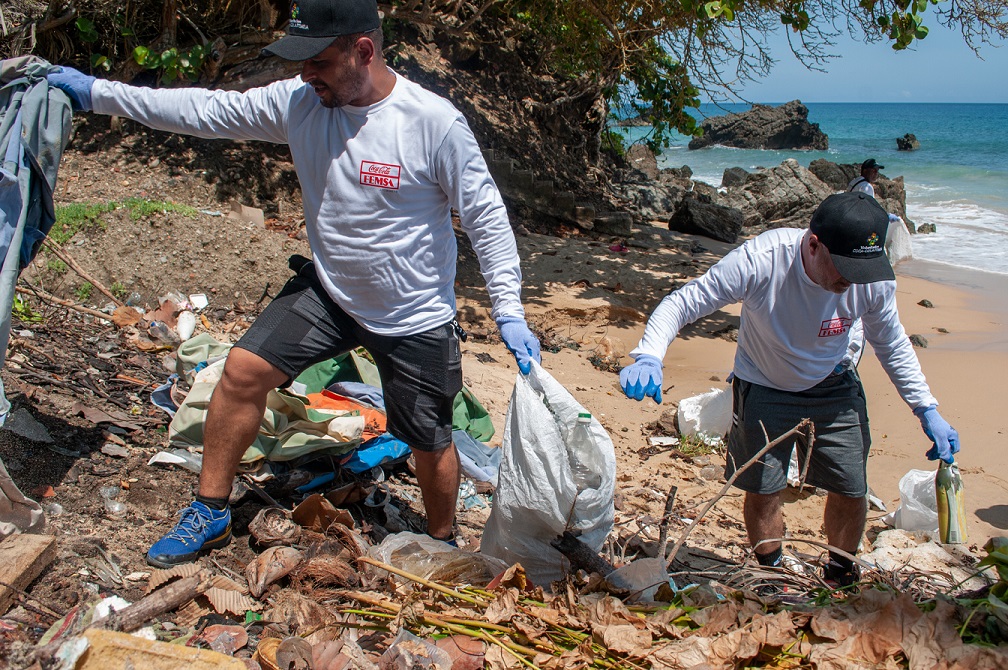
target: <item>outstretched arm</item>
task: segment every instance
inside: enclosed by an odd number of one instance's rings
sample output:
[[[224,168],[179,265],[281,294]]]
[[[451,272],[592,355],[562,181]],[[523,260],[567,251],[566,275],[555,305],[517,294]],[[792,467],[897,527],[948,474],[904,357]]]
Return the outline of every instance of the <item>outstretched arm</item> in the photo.
[[[515,356],[520,369],[525,375],[529,372],[532,360],[541,362],[539,343],[527,326],[521,300],[521,274],[516,242],[500,193],[492,179],[477,143],[464,119],[459,115],[435,156],[438,179],[451,204],[459,213],[462,228],[467,235],[477,256],[492,304],[492,315],[498,325],[505,345]]]

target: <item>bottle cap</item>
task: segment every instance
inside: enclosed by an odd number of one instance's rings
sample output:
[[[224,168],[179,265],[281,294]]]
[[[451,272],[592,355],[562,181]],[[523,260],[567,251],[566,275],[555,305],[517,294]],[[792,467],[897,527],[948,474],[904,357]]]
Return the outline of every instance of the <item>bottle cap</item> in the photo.
[[[586,412],[582,412],[578,414],[578,419],[591,419],[591,414]]]

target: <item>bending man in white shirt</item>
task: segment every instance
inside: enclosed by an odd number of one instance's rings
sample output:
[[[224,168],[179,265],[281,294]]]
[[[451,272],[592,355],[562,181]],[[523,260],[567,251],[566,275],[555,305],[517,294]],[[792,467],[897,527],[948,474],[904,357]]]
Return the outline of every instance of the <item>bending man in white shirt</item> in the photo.
[[[733,380],[733,424],[729,434],[726,477],[765,446],[764,425],[771,441],[794,427],[803,418],[811,418],[816,428],[808,482],[829,492],[824,515],[828,543],[848,553],[855,553],[865,527],[867,486],[866,465],[871,441],[864,392],[848,351],[851,325],[860,318],[867,339],[902,398],[920,419],[924,430],[933,443],[926,456],[951,462],[959,447],[958,434],[941,416],[897,313],[894,274],[883,250],[888,222],[887,214],[874,199],[860,191],[831,195],[814,211],[809,230],[781,229],[768,231],[734,249],[703,275],[665,297],[649,319],[643,338],[631,355],[636,362],[621,371],[620,381],[627,396],[641,401],[646,395],[660,402],[663,377],[661,360],[682,327],[730,303],[743,302]],[[785,486],[792,442],[783,442],[739,476],[734,485],[745,491],[744,516],[750,542],[761,565],[779,565],[784,528],[780,492]],[[831,552],[824,576],[835,584],[848,585],[860,578],[855,564],[838,552]],[[804,445],[799,440],[800,459],[804,460]]]

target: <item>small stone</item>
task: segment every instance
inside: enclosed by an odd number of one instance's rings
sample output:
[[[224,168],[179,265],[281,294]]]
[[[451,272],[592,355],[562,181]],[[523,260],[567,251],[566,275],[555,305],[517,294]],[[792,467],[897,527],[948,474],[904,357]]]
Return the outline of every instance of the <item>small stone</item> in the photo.
[[[947,334],[951,331],[949,331],[945,328],[941,327],[936,327],[936,331],[943,334]]]
[[[919,334],[911,334],[909,338],[914,347],[923,348],[928,348],[928,343],[927,339],[923,336]]]
[[[933,304],[930,300],[926,299],[921,299],[917,304],[926,308],[934,308]]]
[[[110,442],[105,442],[101,448],[102,453],[108,456],[119,458],[127,457],[129,455],[129,451],[126,447]]]
[[[700,475],[704,480],[713,481],[720,479],[724,471],[713,465],[707,465],[700,470]]]
[[[691,460],[692,464],[702,468],[711,465],[711,460],[710,456],[706,455],[700,455],[698,456],[694,456]]]

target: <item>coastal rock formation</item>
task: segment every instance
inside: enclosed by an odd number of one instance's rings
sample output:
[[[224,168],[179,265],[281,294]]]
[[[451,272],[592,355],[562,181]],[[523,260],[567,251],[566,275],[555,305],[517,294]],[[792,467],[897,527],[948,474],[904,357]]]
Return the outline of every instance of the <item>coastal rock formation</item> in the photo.
[[[921,145],[919,141],[913,133],[907,133],[901,138],[896,138],[897,149],[901,151],[914,151],[919,149]]]
[[[729,188],[745,185],[744,184],[749,175],[749,172],[740,167],[726,168],[723,174],[722,181],[722,187]]]
[[[743,219],[741,211],[706,201],[707,199],[691,193],[683,197],[669,221],[669,230],[690,234],[704,235],[713,239],[729,243],[735,243],[743,225]]]
[[[779,166],[765,169],[749,174],[743,186],[727,189],[718,195],[717,203],[741,210],[746,227],[774,228],[781,227],[806,227],[813,211],[826,197],[836,191],[793,159],[787,159]]]
[[[645,175],[648,179],[655,180],[659,177],[659,170],[656,157],[652,150],[645,145],[635,143],[626,152],[625,159],[631,168],[639,171]]]
[[[759,149],[828,150],[828,136],[820,130],[819,125],[808,121],[808,109],[798,99],[777,107],[754,105],[749,112],[709,118],[702,123],[703,136],[690,141],[688,148],[694,150],[716,144],[738,148]]]

